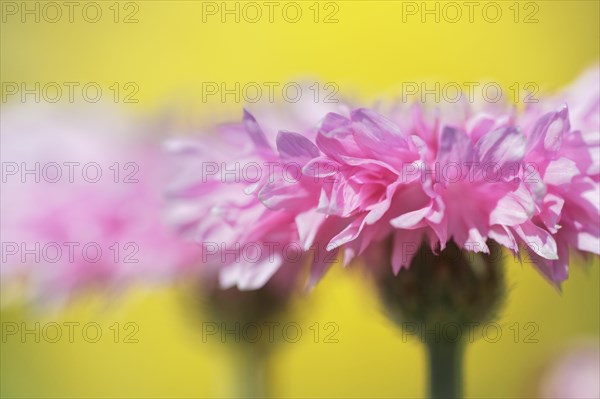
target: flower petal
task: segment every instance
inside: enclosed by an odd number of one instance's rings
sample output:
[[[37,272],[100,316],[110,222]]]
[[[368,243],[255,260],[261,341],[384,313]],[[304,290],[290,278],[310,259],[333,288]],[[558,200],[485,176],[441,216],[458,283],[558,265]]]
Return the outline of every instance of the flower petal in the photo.
[[[518,226],[511,227],[523,241],[533,252],[546,259],[553,260],[558,259],[557,248],[557,244],[552,235],[545,230],[529,221]]]
[[[280,131],[277,136],[276,143],[278,151],[282,159],[298,159],[306,161],[315,158],[319,156],[319,151],[315,144],[302,135],[297,133],[292,132]]]
[[[260,127],[258,123],[252,114],[246,110],[244,110],[243,121],[244,126],[252,141],[258,148],[263,148],[270,149],[271,147],[264,133]]]

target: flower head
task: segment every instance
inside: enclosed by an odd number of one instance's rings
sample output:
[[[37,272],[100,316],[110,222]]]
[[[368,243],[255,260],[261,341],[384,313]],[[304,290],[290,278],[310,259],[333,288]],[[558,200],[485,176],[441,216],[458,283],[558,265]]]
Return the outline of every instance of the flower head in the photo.
[[[244,243],[254,240],[262,246],[269,240],[298,244],[300,259],[309,251],[319,249],[319,257],[313,261],[311,284],[315,283],[327,269],[322,253],[343,254],[345,265],[358,256],[369,257],[384,242],[393,241],[389,262],[395,274],[409,266],[422,242],[426,242],[432,252],[443,251],[450,240],[462,250],[489,254],[488,241],[492,240],[517,254],[528,253],[543,274],[556,284],[567,277],[568,247],[597,254],[599,245],[597,96],[577,96],[577,90],[569,89],[562,96],[568,103],[554,108],[555,99],[549,100],[550,111],[540,112],[540,107],[530,108],[520,114],[510,105],[446,104],[430,119],[430,107],[419,105],[379,112],[367,108],[330,110],[323,106],[320,112],[309,114],[312,123],[295,130],[282,126],[273,129],[272,118],[260,119],[246,112],[243,123],[225,128],[221,137],[212,136],[182,148],[181,157],[191,156],[198,164],[183,176],[191,176],[190,185],[176,189],[174,196],[198,212],[181,226],[192,226],[197,238],[202,241],[218,232],[228,242]],[[236,264],[221,261],[222,285],[257,289],[284,263],[282,253],[274,258]],[[228,169],[236,162],[261,164],[259,177],[198,183],[198,172],[206,160],[225,162]],[[571,123],[568,109],[577,109],[576,116]]]
[[[132,120],[109,109],[91,112],[83,107],[74,113],[67,109],[28,105],[8,108],[2,113],[2,156],[4,168],[2,186],[2,281],[4,288],[18,281],[26,281],[22,291],[25,300],[58,304],[76,292],[89,288],[98,288],[110,292],[116,292],[126,285],[169,281],[193,262],[195,249],[178,238],[164,222],[162,216],[162,191],[163,179],[160,147],[140,135],[142,128]]]

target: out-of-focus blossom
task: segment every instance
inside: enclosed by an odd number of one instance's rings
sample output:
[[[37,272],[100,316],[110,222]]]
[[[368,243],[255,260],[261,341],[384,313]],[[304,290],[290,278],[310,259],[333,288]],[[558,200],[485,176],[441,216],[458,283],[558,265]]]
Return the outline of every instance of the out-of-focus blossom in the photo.
[[[600,106],[600,65],[595,65],[585,71],[573,82],[565,88],[554,95],[540,100],[536,102],[528,103],[524,113],[520,117],[520,123],[524,126],[531,126],[540,117],[549,112],[558,110],[566,104],[569,109],[569,116],[571,128],[591,136],[591,132],[598,131],[600,124],[600,116],[598,110]]]
[[[591,343],[580,344],[564,352],[550,363],[543,374],[541,379],[538,393],[540,398],[573,399],[577,399],[596,398],[600,397],[600,349],[597,342]]]
[[[327,240],[315,238],[317,231],[308,225],[298,230],[297,219],[303,210],[302,196],[318,195],[319,186],[304,179],[305,185],[295,193],[298,198],[294,212],[281,212],[276,205],[278,194],[271,189],[284,190],[275,183],[295,182],[301,175],[301,165],[317,151],[309,139],[316,134],[314,127],[325,111],[335,106],[318,105],[302,102],[287,109],[267,109],[259,107],[256,112],[244,111],[242,123],[224,125],[209,133],[186,138],[171,139],[166,144],[167,149],[174,157],[173,181],[168,190],[170,220],[184,236],[200,244],[202,248],[202,260],[206,268],[218,270],[220,286],[224,288],[236,287],[242,290],[261,288],[273,276],[277,274],[281,291],[286,295],[297,279],[302,265],[311,258],[313,274],[319,276],[336,257],[324,249]],[[278,131],[287,128],[294,129],[302,133],[288,133]],[[270,200],[272,207],[266,207],[260,200]],[[327,234],[322,228],[318,233],[320,237]],[[322,247],[317,248],[313,243],[325,243]]]
[[[141,125],[111,109],[77,107],[60,109],[42,105],[8,106],[2,113],[2,288],[21,282],[18,290],[27,302],[61,303],[77,291],[95,287],[113,294],[129,284],[165,282],[192,265],[197,248],[182,241],[163,221],[163,205],[164,165],[161,148]],[[13,298],[2,297],[4,303]],[[6,293],[16,290],[2,290]]]

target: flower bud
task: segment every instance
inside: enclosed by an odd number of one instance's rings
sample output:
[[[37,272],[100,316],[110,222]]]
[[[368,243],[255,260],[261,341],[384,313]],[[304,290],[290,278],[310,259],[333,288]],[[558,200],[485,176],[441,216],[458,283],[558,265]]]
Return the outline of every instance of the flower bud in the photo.
[[[505,292],[502,264],[502,252],[499,245],[490,240],[487,244],[490,250],[490,254],[470,252],[459,248],[454,241],[449,241],[444,250],[436,254],[430,248],[429,243],[423,242],[408,268],[400,270],[396,277],[390,272],[378,273],[376,277],[376,286],[382,301],[391,319],[398,324],[411,323],[431,331],[439,331],[450,323],[460,327],[480,325],[493,319],[499,310]]]

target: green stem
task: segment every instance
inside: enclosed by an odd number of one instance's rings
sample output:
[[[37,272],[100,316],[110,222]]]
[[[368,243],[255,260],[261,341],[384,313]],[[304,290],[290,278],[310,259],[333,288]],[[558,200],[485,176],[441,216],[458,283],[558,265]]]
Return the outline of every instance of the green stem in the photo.
[[[452,342],[444,340],[437,341],[432,340],[426,343],[429,357],[429,397],[432,399],[449,399],[462,398],[463,393],[462,388],[463,378],[462,374],[463,368],[463,359],[464,345],[462,341]]]
[[[268,389],[268,373],[269,353],[258,344],[247,343],[242,345],[239,349],[239,354],[237,384],[237,394],[239,398],[259,398],[261,399],[270,397]]]

